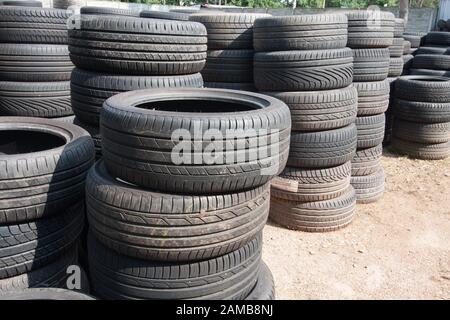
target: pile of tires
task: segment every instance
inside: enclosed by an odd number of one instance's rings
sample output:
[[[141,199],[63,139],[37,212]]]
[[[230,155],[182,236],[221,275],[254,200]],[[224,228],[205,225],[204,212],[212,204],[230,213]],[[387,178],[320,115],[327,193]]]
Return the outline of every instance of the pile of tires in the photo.
[[[48,119],[25,117],[0,117],[0,157],[2,169],[0,173],[0,294],[13,290],[37,287],[66,287],[67,267],[77,264],[77,251],[81,233],[84,225],[84,192],[86,175],[94,161],[94,145],[88,133],[75,125]]]
[[[201,24],[194,22],[145,18],[135,17],[136,13],[125,10],[98,8],[82,8],[77,29],[69,30],[69,46],[70,56],[76,67],[73,71],[71,78],[71,101],[73,110],[76,116],[75,123],[90,132],[96,145],[97,158],[101,158],[101,136],[99,132],[99,117],[104,101],[117,93],[134,90],[150,88],[166,88],[203,87],[203,81],[200,72],[205,65],[207,46],[206,28]]]
[[[356,132],[355,121],[357,109],[357,91],[352,87],[353,73],[353,61],[351,49],[347,48],[347,17],[341,14],[305,15],[259,18],[254,23],[254,47],[256,51],[254,58],[254,80],[256,88],[263,93],[284,101],[289,106],[292,122],[291,142],[287,166],[280,176],[272,180],[270,218],[279,225],[293,229],[311,232],[321,232],[337,230],[348,225],[354,217],[356,200],[354,188],[350,186],[351,163],[356,147]]]
[[[19,116],[49,118],[62,118],[69,117],[73,114],[70,101],[70,75],[74,65],[70,61],[67,43],[67,20],[70,15],[69,11],[49,8],[0,6],[0,116]]]
[[[254,54],[253,41],[253,37],[258,37],[259,33],[253,31],[255,19],[271,15],[264,14],[217,13],[217,14],[200,12],[189,16],[189,20],[199,22],[205,25],[208,35],[208,49],[206,65],[202,72],[202,75],[205,82],[205,87],[232,89],[250,91],[256,91],[253,84],[253,58]]]
[[[261,259],[262,240],[261,234],[269,214],[270,196],[270,180],[284,169],[289,151],[290,115],[288,107],[282,102],[271,97],[249,92],[220,89],[183,89],[140,90],[118,94],[105,101],[101,114],[100,121],[103,144],[103,156],[89,172],[86,184],[87,213],[90,229],[88,241],[91,284],[95,295],[104,299],[272,299],[274,295],[273,277]]]
[[[349,47],[353,48],[354,64],[354,85],[358,92],[358,108],[356,124],[358,134],[357,141],[357,150],[352,162],[352,171],[351,184],[355,188],[358,203],[367,203],[376,201],[381,197],[384,191],[385,179],[384,171],[381,162],[382,150],[385,128],[385,114],[389,105],[390,84],[388,79],[389,75],[400,75],[403,64],[401,56],[403,52],[403,41],[401,37],[403,30],[403,25],[400,20],[396,21],[394,15],[388,12],[379,12],[378,27],[371,26],[374,11],[353,11],[346,14],[349,20]],[[393,63],[393,59],[399,62]]]
[[[427,76],[416,75],[400,77],[395,84],[394,96],[392,105],[395,118],[393,130],[392,147],[394,151],[415,158],[430,160],[443,159],[450,156],[450,79],[445,77]]]

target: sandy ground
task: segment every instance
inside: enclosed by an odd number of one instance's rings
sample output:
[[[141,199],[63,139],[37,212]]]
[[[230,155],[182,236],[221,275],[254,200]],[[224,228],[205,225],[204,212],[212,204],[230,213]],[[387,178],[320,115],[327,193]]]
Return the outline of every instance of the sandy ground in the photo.
[[[329,233],[308,233],[284,229],[271,223],[265,227],[263,257],[271,269],[275,279],[277,299],[450,299],[450,159],[435,161],[414,160],[392,154],[385,150],[383,157],[383,164],[386,174],[386,191],[382,199],[375,203],[357,206],[357,214],[353,223],[345,229]]]

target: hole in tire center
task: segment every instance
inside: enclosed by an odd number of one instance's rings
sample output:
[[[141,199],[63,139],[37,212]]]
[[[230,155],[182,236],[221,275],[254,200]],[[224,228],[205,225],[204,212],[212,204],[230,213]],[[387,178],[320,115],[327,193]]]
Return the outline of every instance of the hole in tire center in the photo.
[[[209,100],[205,99],[199,100],[192,99],[192,100],[186,99],[188,100],[167,100],[144,103],[135,106],[135,107],[144,109],[161,111],[176,112],[201,113],[218,113],[239,112],[250,111],[260,109],[257,105],[253,105],[245,103],[241,103],[233,101],[227,101]]]
[[[29,130],[0,130],[0,154],[5,155],[23,154],[24,153],[36,152],[48,150],[62,146],[66,143],[65,139],[54,134],[43,132]]]

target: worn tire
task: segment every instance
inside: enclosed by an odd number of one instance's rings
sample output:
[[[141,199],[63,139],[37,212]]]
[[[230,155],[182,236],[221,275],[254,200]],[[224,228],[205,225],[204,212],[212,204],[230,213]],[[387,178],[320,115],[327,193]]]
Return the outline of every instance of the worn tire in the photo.
[[[405,30],[405,26],[404,19],[400,18],[395,18],[394,23],[394,37],[397,38],[402,38]]]
[[[409,54],[411,54],[411,42],[407,40],[403,40],[403,53],[404,55]]]
[[[418,69],[430,69],[450,71],[450,55],[423,54],[420,54],[414,58],[412,65],[413,65],[413,68]]]
[[[411,43],[411,47],[414,48],[419,48],[424,38],[424,35],[418,34],[414,34],[404,33],[403,36],[403,38]]]
[[[89,234],[88,238],[89,248],[89,259],[93,290],[98,297],[105,299],[178,299],[241,300],[248,296],[251,291],[256,285],[261,264],[261,255],[262,239],[261,234],[247,243],[244,247],[220,257],[192,262],[157,262],[137,259],[120,255],[102,245],[93,235]]]
[[[341,165],[352,159],[356,150],[357,133],[355,124],[350,125],[342,128],[318,132],[292,132],[291,137],[291,145],[287,165],[291,167],[300,168],[323,168]]]
[[[384,80],[388,77],[390,60],[390,54],[388,48],[381,49],[376,48],[372,49],[352,49],[354,65],[353,80],[355,82],[378,81]]]
[[[357,117],[356,121],[355,121],[357,129],[357,149],[374,147],[382,143],[384,138],[385,122],[385,113],[381,114],[375,115]]]
[[[400,58],[390,58],[389,68],[388,77],[398,77],[402,75],[403,71],[403,61],[402,57],[398,57]]]
[[[450,46],[450,34],[449,32],[431,31],[426,35],[425,40],[426,44],[439,45],[446,46]]]
[[[392,45],[388,48],[390,55],[390,57],[400,57],[403,55],[404,47],[404,39],[402,38],[394,38],[393,41]]]
[[[347,46],[351,48],[387,48],[392,45],[394,37],[395,26],[393,14],[388,12],[380,12],[380,15],[377,20],[379,24],[378,28],[374,28],[370,24],[373,19],[373,13],[363,10],[359,11],[354,11],[347,13],[348,21],[348,41]]]
[[[358,176],[352,176],[351,180],[351,184],[355,190],[356,194],[357,203],[367,204],[368,203],[372,203],[378,201],[382,196],[384,192],[385,186],[385,175],[383,167],[380,165],[377,171],[373,173],[368,175]]]
[[[30,289],[26,289],[9,292],[5,295],[0,294],[0,300],[16,300],[20,301],[29,300],[63,300],[67,301],[72,300],[95,300],[95,298],[85,294],[76,291],[58,288],[32,288]]]
[[[381,161],[382,153],[383,149],[382,144],[376,145],[378,146],[367,148],[357,150],[355,155],[351,162],[351,176],[363,176],[372,174],[376,172],[381,165]]]
[[[29,0],[27,1],[0,1],[0,6],[17,6],[32,7],[36,7],[41,8],[42,6],[42,2],[38,1],[33,1]]]
[[[402,56],[403,62],[403,75],[407,73],[411,67],[414,59],[414,56],[410,54],[406,55],[404,55]]]
[[[83,14],[92,15],[103,15],[118,16],[122,16],[139,17],[140,13],[139,11],[134,10],[117,8],[107,7],[85,6],[80,8],[80,14],[85,15]]]
[[[444,122],[450,122],[450,103],[439,103],[419,102],[403,100],[395,98],[392,101],[392,110],[395,115],[395,117],[401,119],[413,122],[435,123]]]
[[[45,119],[10,117],[1,117],[0,122],[0,127],[2,134],[2,157],[0,175],[0,225],[21,223],[34,220],[60,212],[72,204],[80,202],[83,198],[85,177],[94,160],[94,146],[88,133],[75,125]],[[14,134],[7,137],[8,130],[13,130]]]
[[[394,136],[392,139],[391,145],[394,151],[412,158],[427,160],[437,160],[444,159],[450,157],[450,142],[438,143],[433,144],[427,143],[419,143],[403,140],[400,139]]]
[[[438,55],[450,55],[450,46],[423,46],[419,48],[418,48],[415,54],[416,56],[424,54],[431,55],[429,54]]]
[[[421,69],[416,69],[412,68],[409,70],[409,74],[412,75],[425,75],[430,76],[445,77],[450,78],[450,71],[441,70]]]
[[[428,144],[444,143],[450,141],[450,122],[434,123],[420,123],[407,121],[396,119],[394,123],[393,132],[396,137],[402,140],[425,144],[430,143]]]
[[[145,18],[149,18],[164,19],[169,20],[188,21],[189,19],[189,15],[184,13],[171,12],[167,12],[152,10],[145,10],[140,12],[140,17]]]
[[[71,104],[74,112],[80,121],[90,124],[97,127],[99,124],[100,111],[105,100],[114,95],[123,92],[143,89],[156,88],[177,88],[190,87],[199,88],[203,86],[203,82],[202,77],[199,73],[187,75],[163,76],[143,76],[121,75],[113,75],[104,73],[92,72],[75,68],[72,74],[70,86],[71,88]]]
[[[222,193],[250,189],[264,184],[283,170],[289,150],[290,110],[283,102],[268,96],[248,92],[217,89],[192,89],[180,88],[143,90],[116,95],[105,101],[101,116],[102,151],[106,166],[110,173],[126,181],[145,187],[163,191],[201,194],[206,193]],[[183,158],[179,159],[181,163],[175,164],[171,157],[174,146],[183,147],[171,136],[179,129],[183,129],[185,134],[190,134],[186,141],[201,134],[212,130],[223,135],[215,141],[223,141],[225,147],[234,146],[235,150],[217,150],[213,164],[207,164],[203,156],[194,164],[190,163],[195,153],[206,152],[211,142],[206,136],[201,146],[201,150],[183,150]],[[221,164],[225,156],[234,156],[236,152],[247,159],[235,161],[231,164]],[[149,105],[154,104],[158,105],[158,111],[135,107],[143,104]],[[183,105],[176,102],[184,100]],[[259,146],[254,145],[259,140]]]
[[[420,75],[418,76],[403,76],[396,81],[394,95],[396,98],[418,102],[431,102],[446,103],[450,102],[450,79],[445,77],[425,76]]]
[[[217,88],[222,89],[239,90],[244,91],[257,92],[257,90],[254,86],[253,82],[251,83],[236,83],[216,82],[204,82],[204,87],[207,88]]]
[[[380,114],[386,112],[389,106],[390,89],[390,85],[387,79],[386,80],[374,82],[361,82],[352,84],[357,88],[358,94],[358,116],[364,116]]]
[[[261,265],[256,285],[250,293],[244,300],[265,301],[275,300],[275,286],[274,279],[272,273],[267,265],[261,260]]]
[[[218,82],[241,83],[253,83],[253,50],[214,50],[212,51],[208,51],[207,60],[205,67],[201,73],[205,82]]]
[[[353,80],[353,62],[352,51],[348,48],[337,49],[310,51],[290,51],[268,52],[259,52],[254,55],[254,82],[256,87],[261,91],[301,91],[324,90],[343,88],[349,86]]]
[[[353,85],[342,89],[332,90],[296,92],[265,92],[263,93],[274,97],[286,103],[290,109],[292,122],[291,126],[293,131],[318,131],[334,129],[347,126],[355,121],[357,110],[357,92]]]

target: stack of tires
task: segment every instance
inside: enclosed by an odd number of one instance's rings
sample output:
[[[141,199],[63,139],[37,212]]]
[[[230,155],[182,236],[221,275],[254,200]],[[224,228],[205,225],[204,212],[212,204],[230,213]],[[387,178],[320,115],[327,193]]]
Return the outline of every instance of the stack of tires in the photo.
[[[355,192],[350,183],[351,166],[350,162],[354,155],[356,146],[356,128],[354,123],[357,109],[357,91],[352,87],[353,61],[351,49],[347,48],[347,19],[345,15],[333,14],[331,15],[304,15],[260,18],[255,21],[254,30],[254,47],[256,51],[254,58],[254,80],[256,88],[266,94],[284,101],[290,108],[292,123],[290,151],[286,169],[272,183],[270,218],[277,223],[288,228],[313,232],[322,232],[335,230],[346,226],[353,220],[356,201]]]
[[[79,28],[69,31],[69,45],[70,57],[77,68],[73,70],[71,81],[71,95],[72,107],[76,116],[75,123],[86,129],[92,136],[96,145],[97,158],[101,157],[101,137],[99,131],[99,117],[103,102],[108,98],[120,92],[149,88],[203,87],[203,81],[200,72],[204,66],[206,57],[206,30],[204,26],[195,22],[139,18],[126,15],[98,13],[105,11],[96,10],[97,15],[92,14],[92,7],[88,14],[84,13],[79,16]]]
[[[94,146],[89,134],[84,130],[72,124],[47,119],[20,117],[1,117],[0,122],[0,157],[2,170],[0,170],[0,294],[6,291],[35,287],[66,287],[67,266],[77,264],[77,246],[84,222],[84,191],[86,174],[94,162]]]
[[[403,57],[404,45],[404,41],[403,35],[405,27],[404,24],[404,19],[395,18],[394,23],[394,36],[393,40],[392,45],[389,46],[390,59],[390,63],[388,77],[395,78],[401,76],[403,72],[404,61]]]
[[[189,19],[204,24],[207,30],[208,36],[208,52],[206,65],[202,72],[202,75],[205,82],[205,87],[214,88],[220,88],[250,91],[255,91],[253,83],[253,58],[254,54],[253,45],[253,26],[255,19],[270,15],[262,14],[254,14],[222,13],[216,14],[208,13],[199,13],[190,15]]]
[[[67,20],[70,15],[69,11],[49,8],[0,6],[0,70],[0,116],[21,116],[51,118],[64,118],[73,114],[70,102],[70,76],[73,66],[70,60],[67,45]]]
[[[445,77],[425,76],[418,75],[401,77],[396,81],[392,107],[395,115],[395,120],[393,129],[392,148],[399,153],[415,158],[430,160],[446,158],[450,156],[450,79]]]
[[[390,85],[387,79],[391,68],[390,48],[394,42],[394,34],[401,35],[399,24],[395,27],[394,14],[387,12],[379,12],[377,18],[377,25],[371,25],[374,13],[369,11],[357,11],[346,14],[349,20],[349,39],[348,46],[353,49],[354,63],[354,85],[358,92],[358,115],[356,119],[356,124],[358,133],[357,148],[356,154],[352,161],[352,174],[351,183],[356,191],[358,203],[369,203],[377,200],[383,195],[385,180],[384,172],[381,162],[385,125],[385,112],[388,108],[389,100]],[[400,55],[400,61],[403,50],[403,44],[396,46],[394,55]]]
[[[103,158],[90,170],[86,184],[87,210],[90,228],[89,243],[89,262],[93,288],[96,295],[106,299],[273,299],[274,285],[270,272],[261,260],[262,239],[261,234],[269,214],[270,194],[270,180],[284,169],[289,150],[290,115],[288,107],[279,100],[259,94],[220,89],[154,89],[122,93],[110,98],[104,103],[100,123],[103,142]]]

